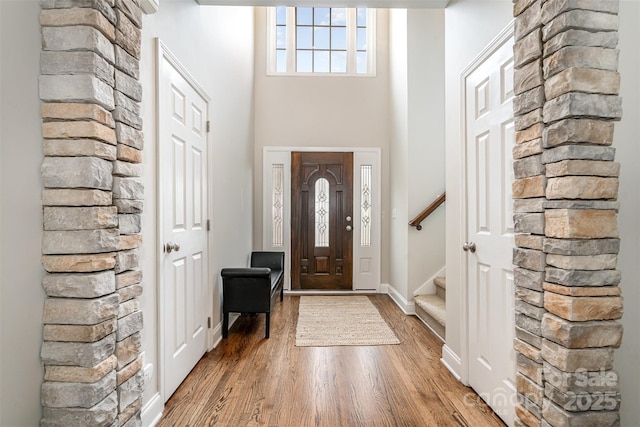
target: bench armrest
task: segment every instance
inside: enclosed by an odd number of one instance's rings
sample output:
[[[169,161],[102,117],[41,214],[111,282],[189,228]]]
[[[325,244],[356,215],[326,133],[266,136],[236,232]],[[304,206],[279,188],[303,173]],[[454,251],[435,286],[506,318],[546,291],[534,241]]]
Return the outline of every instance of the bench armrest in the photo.
[[[271,271],[267,268],[226,268],[221,270],[221,274],[223,281],[223,310],[226,312],[268,312],[270,308],[271,284]]]

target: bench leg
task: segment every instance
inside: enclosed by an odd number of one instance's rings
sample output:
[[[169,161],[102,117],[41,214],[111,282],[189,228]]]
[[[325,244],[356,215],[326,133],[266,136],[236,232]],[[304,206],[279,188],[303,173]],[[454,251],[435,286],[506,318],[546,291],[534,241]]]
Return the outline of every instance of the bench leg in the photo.
[[[280,300],[282,303],[283,299],[284,289],[283,284],[280,290]]]
[[[266,331],[265,338],[269,339],[270,329],[270,312],[267,312],[266,315]]]
[[[228,336],[228,327],[229,317],[229,313],[225,313],[224,312],[223,317],[222,334],[223,338],[227,338]]]

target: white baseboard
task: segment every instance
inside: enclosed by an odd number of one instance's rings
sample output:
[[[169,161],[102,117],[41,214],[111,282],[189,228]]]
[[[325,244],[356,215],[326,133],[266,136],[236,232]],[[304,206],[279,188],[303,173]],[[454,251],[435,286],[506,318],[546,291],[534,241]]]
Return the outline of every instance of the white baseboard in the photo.
[[[164,403],[160,394],[161,393],[157,393],[142,407],[141,414],[141,419],[143,427],[154,427],[159,421],[163,415]]]
[[[222,322],[219,322],[213,329],[211,333],[212,335],[213,346],[207,350],[210,351],[217,347],[223,338],[222,335]],[[238,313],[230,313],[229,318],[229,324],[228,328],[230,329],[241,315]]]
[[[463,369],[462,362],[461,358],[457,355],[445,344],[442,349],[442,355],[441,362],[451,373],[458,381],[465,385],[468,385],[468,382],[463,379]]]
[[[432,294],[436,294],[436,286],[434,282],[436,277],[441,277],[446,275],[446,265],[439,270],[439,271],[420,286],[413,294],[415,296],[419,295]]]
[[[210,341],[212,344],[208,351],[210,351],[216,348],[222,339],[222,322],[219,322],[211,331],[211,339]]]
[[[381,293],[387,293],[391,298],[405,314],[410,315],[415,315],[415,305],[413,301],[407,301],[394,287],[389,284],[381,284]]]
[[[426,327],[444,343],[445,343],[445,337],[442,336],[430,325],[419,315],[416,312],[415,315]]]

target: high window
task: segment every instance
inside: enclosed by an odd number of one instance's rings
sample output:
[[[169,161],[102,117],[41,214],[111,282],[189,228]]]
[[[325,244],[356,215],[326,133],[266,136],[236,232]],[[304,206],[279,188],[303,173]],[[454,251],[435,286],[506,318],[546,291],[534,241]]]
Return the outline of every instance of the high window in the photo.
[[[375,10],[364,8],[293,7],[276,7],[269,10],[269,53],[268,74],[342,75],[375,75]]]

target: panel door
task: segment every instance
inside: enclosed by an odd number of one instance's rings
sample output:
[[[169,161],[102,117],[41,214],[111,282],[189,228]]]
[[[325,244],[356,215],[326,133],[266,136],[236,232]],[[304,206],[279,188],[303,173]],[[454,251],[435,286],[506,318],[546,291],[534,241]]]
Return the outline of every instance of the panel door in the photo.
[[[164,383],[163,388],[165,401],[169,398],[206,351],[208,280],[207,228],[207,139],[206,124],[208,104],[171,63],[163,57],[160,81],[159,119],[160,123],[160,161],[159,168],[162,228],[162,279],[163,321]]]
[[[467,169],[468,235],[469,243],[475,243],[475,252],[468,250],[469,344],[469,380],[471,385],[479,394],[507,424],[512,425],[514,417],[515,383],[516,362],[513,346],[514,332],[514,291],[512,258],[513,238],[513,223],[511,185],[513,179],[512,164],[512,150],[515,140],[513,112],[513,39],[510,38],[474,70],[466,80]]]
[[[292,152],[292,289],[353,289],[352,259],[353,211],[352,213],[353,153],[348,152],[339,153]]]

